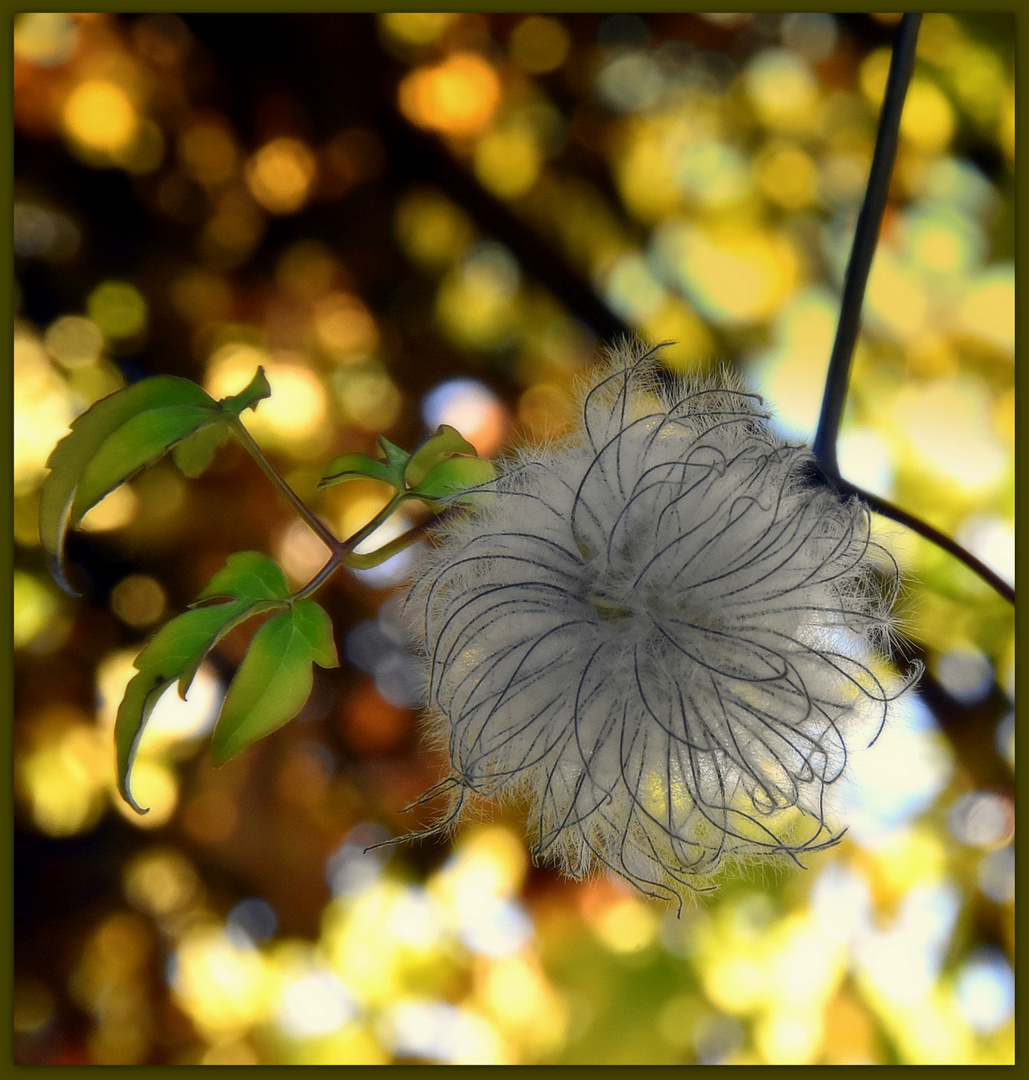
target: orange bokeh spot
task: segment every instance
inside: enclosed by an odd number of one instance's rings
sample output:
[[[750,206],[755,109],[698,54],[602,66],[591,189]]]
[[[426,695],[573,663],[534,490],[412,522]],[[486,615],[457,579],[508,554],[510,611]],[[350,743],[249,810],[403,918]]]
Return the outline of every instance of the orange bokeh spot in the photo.
[[[248,161],[246,170],[247,182],[254,197],[269,211],[279,214],[288,214],[299,210],[306,201],[317,172],[316,158],[309,147],[296,138],[277,138],[266,144]]]
[[[492,118],[500,99],[500,81],[494,69],[480,56],[470,53],[457,53],[436,66],[419,68],[408,75],[400,85],[398,93],[400,109],[416,125],[454,136],[474,136],[484,129]]]
[[[347,700],[340,714],[348,743],[359,753],[372,756],[394,752],[411,733],[411,713],[386,701],[369,681],[364,683]]]
[[[125,150],[136,136],[140,121],[134,104],[124,89],[113,82],[103,79],[91,79],[80,83],[72,90],[64,104],[62,118],[66,132],[74,141],[90,151],[105,153],[114,153]]]

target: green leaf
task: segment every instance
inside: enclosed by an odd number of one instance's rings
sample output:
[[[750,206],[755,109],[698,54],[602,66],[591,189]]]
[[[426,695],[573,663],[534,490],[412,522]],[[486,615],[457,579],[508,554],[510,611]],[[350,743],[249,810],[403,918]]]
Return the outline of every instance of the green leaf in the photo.
[[[107,437],[83,469],[72,506],[71,521],[76,522],[108,493],[146,466],[160,458],[176,443],[212,420],[212,409],[194,405],[154,407],[127,420]]]
[[[397,477],[398,483],[402,483],[404,471],[410,458],[408,453],[385,438],[380,436],[378,442],[380,447],[381,455],[387,463],[391,475]]]
[[[384,438],[379,438],[380,460],[374,460],[361,453],[349,453],[336,458],[327,469],[318,486],[322,487],[359,477],[369,477],[390,484],[401,495],[409,492],[416,495],[424,490],[423,482],[438,466],[459,455],[475,458],[476,450],[456,429],[448,425],[441,425],[436,432],[410,455]],[[467,468],[467,475],[482,478],[472,481],[478,484],[496,475],[481,468]],[[433,482],[433,488],[443,484],[449,494],[451,485],[440,478]],[[461,474],[466,467],[462,467],[454,475]],[[465,482],[457,486],[468,486]]]
[[[219,403],[222,409],[239,417],[245,409],[250,408],[255,410],[259,401],[269,397],[272,391],[263,367],[258,367],[254,377],[245,389],[239,393],[222,399]]]
[[[221,415],[216,414],[212,422],[204,425],[175,445],[171,451],[176,465],[184,475],[190,478],[197,478],[209,466],[214,454],[230,437],[230,429],[222,421],[224,417],[230,414],[238,418],[246,408],[256,409],[258,402],[270,396],[271,390],[263,368],[258,367],[256,374],[246,388],[238,394],[221,399],[218,403]]]
[[[246,600],[237,601],[190,610],[179,615],[166,624],[143,649],[135,662],[138,673],[129,681],[116,717],[115,736],[119,792],[137,812],[145,813],[132,796],[129,784],[130,773],[146,723],[155,705],[167,687],[177,680],[180,694],[184,698],[203,659],[220,638],[236,625],[270,606],[266,603],[256,604]]]
[[[186,379],[160,375],[137,383],[100,400],[73,422],[70,433],[58,443],[47,462],[50,471],[41,490],[39,520],[41,541],[56,581],[68,592],[74,593],[63,572],[62,553],[67,529],[78,523],[84,513],[107,493],[216,415],[219,406],[201,387]]]
[[[172,455],[175,464],[186,477],[193,478],[200,476],[209,465],[215,452],[229,439],[230,431],[225,424],[217,421],[205,424],[173,446]]]
[[[287,601],[290,595],[290,590],[283,570],[273,559],[259,552],[247,551],[235,553],[229,556],[224,567],[216,573],[198,596],[198,601],[221,596],[230,596],[238,600],[261,601]]]
[[[462,437],[456,429],[448,425],[442,425],[437,428],[436,433],[428,439],[410,456],[404,475],[405,486],[412,489],[420,486],[422,481],[436,465],[456,455],[469,455],[475,458],[476,452],[475,447]]]
[[[212,741],[213,758],[216,765],[221,765],[242,750],[295,717],[307,700],[313,684],[313,662],[327,668],[338,665],[330,620],[324,609],[310,599],[303,599],[270,619],[258,630],[226,696]]]
[[[325,487],[351,479],[362,477],[376,479],[395,486],[397,478],[392,474],[388,464],[373,459],[362,453],[355,452],[339,456],[330,463],[318,484],[319,487]]]
[[[476,501],[482,494],[476,488],[495,479],[498,472],[493,463],[486,459],[462,456],[449,458],[434,466],[417,487],[411,490],[410,495],[421,499],[437,512],[445,506]]]
[[[380,449],[379,460],[375,460],[362,453],[350,453],[338,457],[330,464],[319,483],[319,488],[359,477],[365,477],[379,480],[389,484],[402,494],[405,488],[404,473],[410,456],[404,451],[381,436],[378,441]]]

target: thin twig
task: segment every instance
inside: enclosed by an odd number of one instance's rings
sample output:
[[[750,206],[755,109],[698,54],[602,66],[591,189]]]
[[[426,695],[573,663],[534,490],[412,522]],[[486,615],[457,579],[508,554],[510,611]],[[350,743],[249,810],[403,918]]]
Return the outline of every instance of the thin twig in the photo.
[[[819,463],[812,462],[811,468],[821,480],[843,496],[857,496],[874,512],[909,528],[958,559],[1008,601],[1014,604],[1015,594],[1013,586],[957,542],[931,525],[879,496],[865,490],[838,475],[833,477],[823,469]]]
[[[230,421],[233,431],[247,451],[269,479],[312,530],[333,554],[342,556],[347,551],[346,547],[313,512],[294,491],[268,460],[243,423],[237,418],[231,416]]]
[[[854,238],[844,280],[838,328],[830,359],[819,419],[813,443],[814,459],[823,478],[842,494],[857,494],[877,513],[912,529],[961,561],[1010,602],[1014,603],[1014,588],[961,545],[926,522],[841,478],[838,461],[837,442],[847,393],[850,369],[861,324],[861,312],[870,269],[878,242],[896,155],[901,115],[914,64],[915,52],[921,14],[911,13],[903,15],[896,35],[865,197],[856,224]]]
[[[403,497],[396,494],[383,509],[360,530],[338,545],[329,559],[313,577],[292,596],[295,601],[312,594],[342,566],[362,569],[378,565],[408,545],[399,543],[411,535],[411,531],[385,545],[373,553],[359,555],[354,549],[377,530],[392,514],[403,501]]]
[[[901,115],[914,63],[915,48],[921,15],[909,13],[903,15],[896,35],[880,118],[877,138],[864,201],[857,219],[852,247],[845,275],[837,333],[830,359],[821,411],[813,444],[814,456],[827,475],[838,477],[837,442],[847,391],[850,367],[861,324],[861,312],[871,264],[877,246],[895,160]]]
[[[835,486],[844,494],[856,494],[875,512],[908,527],[958,559],[987,583],[1005,599],[1014,605],[1015,599],[1015,588],[970,552],[955,541],[926,522],[893,505],[880,497],[865,491],[844,480],[839,480]]]

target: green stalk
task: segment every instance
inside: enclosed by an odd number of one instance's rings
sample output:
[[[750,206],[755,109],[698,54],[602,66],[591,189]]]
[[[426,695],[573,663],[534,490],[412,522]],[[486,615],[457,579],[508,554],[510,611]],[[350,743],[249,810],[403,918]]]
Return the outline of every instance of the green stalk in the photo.
[[[398,494],[369,522],[346,541],[341,543],[317,574],[292,596],[294,600],[302,599],[314,593],[342,565],[357,569],[365,569],[378,565],[410,544],[419,529],[414,529],[395,539],[374,552],[363,555],[357,554],[353,549],[365,539],[374,533],[392,514],[404,499],[404,495]]]
[[[347,545],[340,541],[316,515],[311,511],[269,461],[241,421],[236,417],[230,416],[229,421],[233,431],[239,439],[244,447],[268,478],[305,522],[334,555],[343,556],[347,550]]]

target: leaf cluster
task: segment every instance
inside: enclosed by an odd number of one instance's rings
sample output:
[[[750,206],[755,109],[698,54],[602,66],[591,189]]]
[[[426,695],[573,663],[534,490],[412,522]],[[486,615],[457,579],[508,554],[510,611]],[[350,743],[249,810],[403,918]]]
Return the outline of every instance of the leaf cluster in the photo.
[[[396,501],[418,498],[436,513],[451,505],[472,503],[476,497],[474,489],[495,479],[495,469],[489,461],[478,458],[474,447],[449,425],[441,425],[434,434],[412,453],[407,453],[383,437],[379,439],[380,454],[377,460],[360,453],[350,453],[337,457],[325,471],[319,486],[325,487],[356,478],[375,478],[394,487]]]
[[[205,658],[227,633],[247,622],[262,619],[228,688],[212,738],[213,759],[217,766],[297,716],[313,687],[313,666],[334,667],[339,663],[329,616],[309,595],[341,565],[365,566],[386,559],[414,538],[401,537],[368,556],[352,550],[379,527],[403,500],[418,499],[434,512],[474,502],[478,488],[492,480],[496,472],[454,428],[444,425],[411,454],[381,438],[379,460],[357,453],[341,455],[330,464],[319,485],[325,487],[359,477],[383,480],[395,489],[389,504],[366,527],[345,542],[335,540],[272,467],[242,424],[241,415],[272,393],[262,368],[241,393],[217,401],[189,379],[165,376],[145,379],[100,400],[76,419],[47,461],[49,472],[40,495],[39,534],[55,580],[71,594],[63,557],[66,536],[107,494],[169,453],[186,477],[200,476],[217,450],[233,433],[333,552],[328,564],[310,583],[293,593],[282,569],[270,556],[250,550],[232,554],[189,608],[164,625],[140,652],[116,716],[115,737],[118,790],[133,809],[145,814],[130,790],[130,774],[148,721],[159,699],[174,683],[184,699]]]

